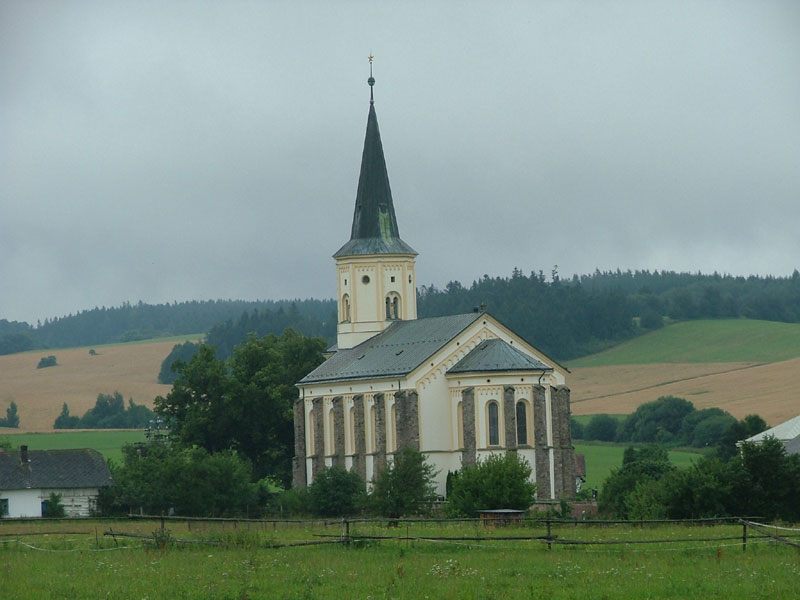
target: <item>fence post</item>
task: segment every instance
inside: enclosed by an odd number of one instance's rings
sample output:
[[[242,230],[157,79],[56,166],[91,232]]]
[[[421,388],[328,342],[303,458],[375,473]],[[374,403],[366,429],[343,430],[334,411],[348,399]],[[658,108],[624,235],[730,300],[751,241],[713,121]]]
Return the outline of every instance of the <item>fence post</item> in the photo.
[[[546,520],[546,527],[548,543],[547,542],[548,550],[552,550],[551,542],[551,522],[549,516]]]
[[[746,552],[747,546],[747,525],[746,521],[742,520],[742,525],[743,529],[742,534],[742,548],[743,552]]]

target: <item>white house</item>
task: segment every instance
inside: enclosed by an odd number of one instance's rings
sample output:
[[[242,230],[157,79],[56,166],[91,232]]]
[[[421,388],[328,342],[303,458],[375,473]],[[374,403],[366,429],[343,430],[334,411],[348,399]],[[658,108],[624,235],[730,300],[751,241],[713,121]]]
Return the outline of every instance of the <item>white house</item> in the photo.
[[[92,513],[100,488],[112,485],[113,481],[106,462],[98,452],[89,449],[28,451],[27,446],[21,446],[19,451],[5,451],[0,448],[0,517],[41,517],[51,493],[59,493],[67,516],[89,517]]]
[[[325,466],[338,465],[357,471],[367,482],[392,458],[394,452],[406,446],[421,450],[439,471],[436,487],[443,496],[447,474],[494,452],[516,451],[532,465],[540,501],[573,496],[575,491],[574,461],[570,432],[570,393],[565,384],[568,371],[486,312],[417,319],[415,264],[417,252],[400,238],[371,89],[371,98],[350,239],[335,253],[338,307],[338,339],[329,359],[297,383],[300,393],[294,407],[295,449],[293,472],[295,487],[306,487]]]

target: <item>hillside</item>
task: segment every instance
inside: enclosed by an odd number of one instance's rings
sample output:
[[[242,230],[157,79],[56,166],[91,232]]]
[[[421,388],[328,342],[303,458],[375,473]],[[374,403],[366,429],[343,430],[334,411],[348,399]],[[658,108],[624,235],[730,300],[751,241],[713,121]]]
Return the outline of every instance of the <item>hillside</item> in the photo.
[[[700,408],[717,406],[740,418],[752,413],[758,413],[772,425],[797,415],[800,410],[800,325],[752,320],[715,320],[682,322],[645,335],[603,352],[569,363],[572,373],[569,383],[572,393],[572,410],[575,415],[602,413],[630,413],[639,405],[665,395],[684,397]]]
[[[20,430],[1,429],[2,434],[29,431],[49,431],[64,402],[68,404],[71,414],[82,415],[95,404],[98,394],[120,392],[127,401],[130,397],[138,404],[144,404],[152,408],[154,397],[170,392],[171,386],[157,383],[156,379],[161,363],[175,344],[198,336],[188,336],[147,342],[95,347],[96,355],[90,355],[89,347],[31,352],[0,356],[0,414],[5,415],[5,411],[12,400],[16,402],[20,419]],[[42,355],[56,355],[58,366],[36,369]]]

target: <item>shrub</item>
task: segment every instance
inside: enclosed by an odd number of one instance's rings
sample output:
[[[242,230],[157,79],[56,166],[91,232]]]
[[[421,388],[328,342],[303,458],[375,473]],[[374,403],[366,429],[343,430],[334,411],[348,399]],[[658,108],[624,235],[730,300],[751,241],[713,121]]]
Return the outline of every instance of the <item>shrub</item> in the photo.
[[[65,508],[61,502],[62,495],[52,492],[46,502],[45,500],[42,517],[49,518],[61,518],[66,516]]]
[[[585,433],[585,429],[582,423],[574,418],[570,418],[571,438],[574,439],[584,439]]]
[[[363,498],[365,494],[365,484],[358,474],[340,467],[330,467],[325,469],[316,475],[314,481],[308,489],[309,499],[309,507],[314,514],[325,516],[341,516],[355,514],[363,504]]]
[[[618,423],[618,419],[606,414],[599,414],[593,416],[585,428],[584,439],[588,440],[609,441],[613,441],[617,435]]]
[[[5,419],[0,419],[0,427],[13,428],[19,428],[19,417],[17,413],[17,404],[12,400],[9,406],[6,411],[7,415]]]
[[[57,366],[57,361],[55,355],[49,355],[49,356],[41,358],[37,366],[37,369],[45,368],[48,367]]]
[[[530,481],[531,469],[529,463],[515,452],[507,452],[503,454],[494,454],[484,460],[479,460],[476,464],[464,467],[452,476],[452,491],[448,498],[448,512],[454,516],[474,517],[475,510],[510,509],[527,510],[535,499],[536,485]]]
[[[435,473],[434,469],[421,452],[409,448],[405,448],[394,455],[394,461],[381,471],[374,481],[373,490],[369,497],[369,503],[372,509],[380,515],[392,518],[429,512],[431,504],[437,499],[434,481]]]

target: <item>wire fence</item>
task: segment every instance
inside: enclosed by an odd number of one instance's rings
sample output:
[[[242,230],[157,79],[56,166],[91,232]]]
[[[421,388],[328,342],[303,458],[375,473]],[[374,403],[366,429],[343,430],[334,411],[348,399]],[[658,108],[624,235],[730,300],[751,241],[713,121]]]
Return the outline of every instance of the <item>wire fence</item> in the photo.
[[[27,539],[33,536],[94,536],[94,551],[130,549],[147,545],[165,548],[172,544],[183,545],[234,546],[244,543],[267,549],[336,544],[346,546],[382,543],[403,544],[428,544],[511,549],[526,545],[545,545],[548,550],[558,547],[580,548],[586,551],[667,551],[740,546],[743,552],[752,545],[765,543],[787,545],[800,551],[800,528],[764,523],[757,517],[730,517],[680,520],[672,519],[631,521],[619,520],[580,520],[516,516],[509,518],[487,517],[464,519],[250,519],[204,518],[159,515],[129,515],[128,520],[112,519],[100,534],[106,521],[93,519],[80,529],[78,519],[62,520],[70,529],[59,529],[53,526],[53,520],[0,520],[0,548],[15,544],[32,550],[47,551],[75,551],[71,549],[42,547]],[[669,530],[669,526],[696,527],[701,536],[682,528]],[[2,531],[3,527],[14,524],[14,531]],[[103,547],[102,539],[112,542],[113,546]]]

